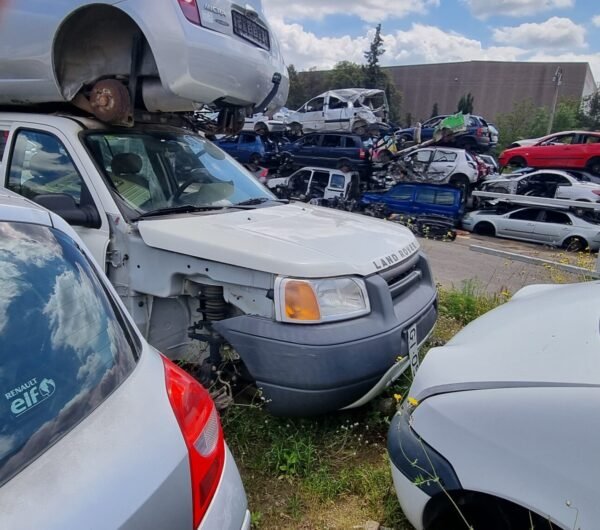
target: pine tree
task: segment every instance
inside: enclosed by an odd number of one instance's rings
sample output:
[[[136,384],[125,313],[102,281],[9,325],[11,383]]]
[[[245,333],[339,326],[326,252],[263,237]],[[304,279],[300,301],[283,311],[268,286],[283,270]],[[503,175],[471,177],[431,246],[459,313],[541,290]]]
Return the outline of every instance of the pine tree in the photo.
[[[437,102],[435,102],[432,109],[431,116],[430,116],[431,118],[435,117],[439,115],[439,107]]]
[[[385,85],[386,77],[379,64],[379,59],[386,51],[383,47],[383,40],[381,36],[381,24],[378,24],[376,28],[375,34],[369,50],[364,52],[364,56],[367,61],[367,65],[365,67],[365,88],[378,89],[384,89]]]

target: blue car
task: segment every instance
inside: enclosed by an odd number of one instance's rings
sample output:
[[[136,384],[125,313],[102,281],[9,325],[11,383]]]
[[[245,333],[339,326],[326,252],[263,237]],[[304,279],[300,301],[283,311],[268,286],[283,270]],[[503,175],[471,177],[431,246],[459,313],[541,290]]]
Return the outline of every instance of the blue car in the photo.
[[[214,141],[215,144],[236,159],[239,163],[249,163],[268,167],[274,163],[277,157],[278,151],[277,143],[270,139],[252,132],[243,132],[235,136],[228,136]]]
[[[335,169],[347,167],[351,170],[356,171],[362,176],[368,176],[371,166],[370,157],[361,137],[357,134],[340,132],[329,132],[325,133],[311,133],[304,136],[295,142],[285,146],[284,151],[292,156],[294,166],[299,168],[307,166],[314,166]]]
[[[417,183],[400,183],[385,192],[375,192],[365,193],[359,201],[362,208],[378,204],[384,205],[389,213],[396,213],[416,217],[426,215],[435,215],[450,218],[457,224],[463,213],[463,207],[462,194],[459,188],[448,186],[440,186]]]
[[[470,115],[467,131],[456,136],[452,144],[457,147],[472,151],[486,152],[491,146],[492,142],[491,133],[487,122],[483,117]],[[421,132],[421,141],[426,141],[432,139],[435,129],[443,119],[447,117],[446,115],[440,115],[423,122]],[[415,127],[399,130],[396,135],[400,140],[407,141],[415,141]]]

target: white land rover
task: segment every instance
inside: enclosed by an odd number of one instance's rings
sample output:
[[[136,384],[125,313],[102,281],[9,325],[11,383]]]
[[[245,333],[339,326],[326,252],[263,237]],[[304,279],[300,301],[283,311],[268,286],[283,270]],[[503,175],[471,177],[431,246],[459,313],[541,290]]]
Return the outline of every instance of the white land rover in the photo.
[[[253,380],[262,391],[273,414],[309,415],[362,405],[408,368],[408,334],[420,344],[427,338],[436,320],[436,290],[428,264],[411,232],[392,223],[304,204],[279,201],[236,162],[206,139],[186,129],[148,123],[131,128],[111,127],[94,120],[79,117],[21,113],[0,113],[0,136],[7,139],[0,175],[3,185],[64,217],[76,230],[105,271],[147,340],[171,358],[195,360],[200,377],[224,378],[228,369]]]

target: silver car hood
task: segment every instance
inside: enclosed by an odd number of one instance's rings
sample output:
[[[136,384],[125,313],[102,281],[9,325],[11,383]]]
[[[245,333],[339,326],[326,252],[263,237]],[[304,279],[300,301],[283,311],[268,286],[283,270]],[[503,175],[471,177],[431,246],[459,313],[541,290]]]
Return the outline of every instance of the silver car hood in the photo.
[[[519,291],[510,302],[481,317],[466,327],[443,347],[431,349],[421,366],[411,389],[411,396],[420,399],[431,395],[464,390],[546,386],[600,386],[600,281],[572,285],[530,286]]]

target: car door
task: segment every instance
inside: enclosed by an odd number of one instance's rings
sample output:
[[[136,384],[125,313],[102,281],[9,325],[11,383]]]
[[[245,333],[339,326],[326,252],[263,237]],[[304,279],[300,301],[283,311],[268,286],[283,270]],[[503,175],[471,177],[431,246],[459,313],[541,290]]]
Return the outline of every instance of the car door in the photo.
[[[291,151],[296,166],[305,166],[314,163],[317,145],[321,136],[317,134],[309,134],[297,141]]]
[[[324,198],[326,190],[329,184],[330,174],[328,171],[322,171],[314,170],[309,185],[308,194],[313,197]]]
[[[429,167],[430,163],[433,158],[434,153],[434,149],[420,149],[404,159],[408,162],[416,176],[421,180],[427,180]]]
[[[341,173],[331,172],[329,180],[324,196],[325,199],[332,199],[338,197],[344,197],[346,194],[347,187],[350,183],[351,179],[351,175],[349,174],[346,176],[340,172]]]
[[[325,97],[317,97],[306,103],[305,111],[302,116],[302,123],[304,131],[314,131],[323,129],[325,125],[325,114],[324,110],[325,104]]]
[[[315,153],[319,160],[318,163],[326,167],[335,168],[339,160],[343,158],[349,158],[346,153],[343,142],[344,138],[341,134],[325,134],[321,136],[319,144],[315,148]]]
[[[444,116],[440,116],[431,118],[422,124],[421,133],[421,141],[424,141],[432,139],[435,128],[443,120]]]
[[[497,218],[497,235],[506,236],[521,239],[532,239],[537,220],[541,213],[540,208],[524,208]]]
[[[541,216],[535,224],[534,231],[534,238],[540,242],[556,245],[565,238],[572,229],[572,223],[571,219],[566,213],[548,209],[544,209]]]
[[[574,145],[577,141],[575,133],[565,133],[552,136],[541,143],[530,148],[529,163],[532,167],[547,168],[573,167],[577,167],[573,160],[574,153],[576,149]]]
[[[435,149],[432,161],[429,166],[428,173],[428,177],[433,180],[439,181],[446,180],[456,169],[458,154],[454,151],[448,150],[441,148]]]
[[[340,130],[347,129],[350,123],[350,119],[346,112],[343,112],[348,109],[348,103],[332,95],[329,95],[325,112],[325,129],[330,130]]]
[[[297,197],[301,195],[306,195],[309,189],[309,185],[312,177],[312,170],[307,169],[303,169],[291,175],[288,181],[287,186],[291,197]]]
[[[106,262],[106,253],[109,241],[110,231],[108,221],[91,181],[73,147],[61,132],[51,127],[36,126],[35,128],[18,128],[12,135],[5,185],[8,189],[51,209],[58,199],[72,201],[72,210],[89,212],[91,216],[97,217],[98,222],[79,225],[71,223],[97,261],[102,267]],[[63,215],[69,221],[61,210],[56,210],[56,214]]]
[[[395,186],[388,191],[383,197],[383,201],[391,212],[396,213],[401,213],[411,215],[415,213],[415,204],[414,199],[415,189],[415,185],[405,184],[402,183]]]

